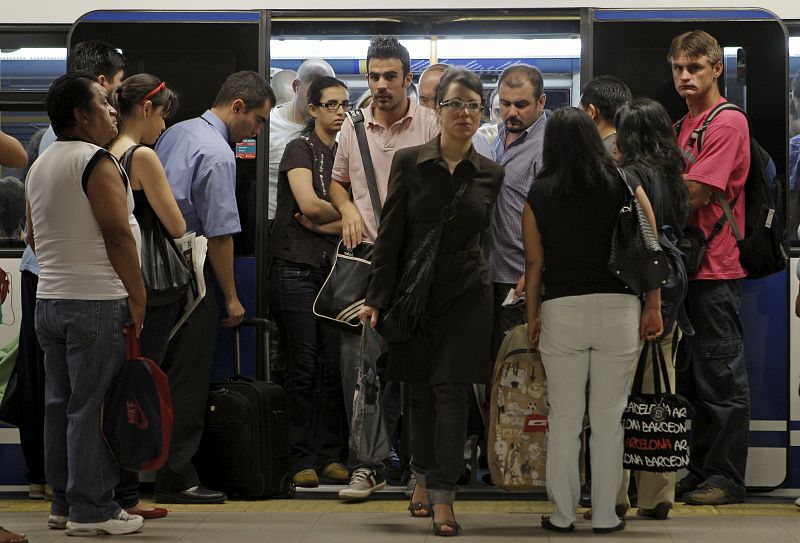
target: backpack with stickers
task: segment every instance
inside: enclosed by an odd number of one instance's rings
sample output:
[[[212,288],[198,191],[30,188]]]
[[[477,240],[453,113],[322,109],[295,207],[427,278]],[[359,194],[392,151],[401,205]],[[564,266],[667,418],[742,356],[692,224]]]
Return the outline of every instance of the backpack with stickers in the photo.
[[[521,492],[540,491],[545,485],[546,458],[549,404],[544,369],[539,351],[528,343],[526,323],[514,328],[507,333],[498,353],[492,381],[487,443],[489,471],[494,484],[508,491]]]
[[[750,120],[746,113],[736,105],[729,102],[722,102],[714,107],[700,127],[693,131],[688,142],[689,147],[695,147],[699,156],[705,131],[718,114],[726,110],[735,110],[744,115],[748,122],[751,160],[749,171],[743,188],[745,200],[745,231],[743,236],[733,218],[732,210],[741,194],[729,203],[724,196],[718,195],[718,200],[723,209],[723,214],[715,223],[711,233],[706,239],[699,239],[697,230],[687,230],[680,246],[686,252],[694,251],[696,259],[689,255],[686,269],[693,275],[701,263],[705,248],[729,221],[740,251],[740,261],[750,279],[757,279],[783,270],[788,260],[784,245],[786,219],[783,184],[782,180],[775,175],[775,166],[770,156],[754,137]],[[674,125],[676,136],[680,133],[685,116]]]

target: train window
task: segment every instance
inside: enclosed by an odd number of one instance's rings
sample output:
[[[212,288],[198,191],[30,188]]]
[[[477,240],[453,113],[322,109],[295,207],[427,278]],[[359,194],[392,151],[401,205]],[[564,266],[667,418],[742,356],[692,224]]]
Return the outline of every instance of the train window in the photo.
[[[789,229],[790,239],[793,247],[800,247],[800,241],[797,234],[798,224],[800,224],[800,26],[789,27],[790,33],[795,35],[789,38],[789,150],[788,154],[789,162],[787,170],[787,182],[789,190],[789,218],[787,225]]]
[[[46,92],[53,81],[66,71],[66,48],[22,48],[18,49],[0,49],[0,91],[35,91]]]
[[[723,67],[724,89],[723,94],[729,102],[734,103],[746,111],[747,107],[746,90],[747,90],[746,79],[747,66],[746,61],[746,54],[744,49],[740,47],[725,47],[723,53]]]
[[[26,172],[26,168],[12,168],[0,167],[0,248],[13,248],[18,249],[24,247],[22,232],[24,227],[25,217],[24,177]],[[8,111],[0,113],[0,130],[20,140],[29,151],[49,124],[47,116],[44,112],[26,111]]]

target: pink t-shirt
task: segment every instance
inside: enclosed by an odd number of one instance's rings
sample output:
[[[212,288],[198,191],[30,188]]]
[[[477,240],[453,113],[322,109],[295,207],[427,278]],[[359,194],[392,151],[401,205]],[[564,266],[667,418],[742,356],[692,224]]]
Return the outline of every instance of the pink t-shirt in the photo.
[[[376,178],[381,204],[385,201],[392,160],[397,150],[427,143],[439,133],[438,119],[433,110],[421,106],[411,99],[407,114],[388,128],[376,123],[371,107],[362,110],[365,118],[364,124]],[[332,179],[346,185],[351,185],[354,203],[363,218],[366,227],[365,236],[368,241],[374,241],[377,236],[378,225],[375,218],[353,123],[348,118],[344,123],[340,132],[338,149],[332,173]]]
[[[713,195],[724,196],[730,202],[741,193],[748,173],[750,161],[749,130],[747,120],[741,113],[729,110],[719,113],[706,129],[700,154],[696,154],[696,147],[688,147],[688,141],[693,130],[700,127],[711,109],[696,118],[686,117],[677,140],[685,161],[685,178],[711,186],[714,190],[711,202],[692,212],[689,218],[689,224],[701,228],[707,238],[711,233],[714,225],[723,214],[723,210]],[[730,225],[728,221],[707,247],[704,260],[698,272],[692,279],[718,280],[744,278],[746,274],[739,261],[739,250]],[[742,193],[733,209],[733,214],[741,232],[744,232],[745,199]],[[722,97],[718,103],[725,101]]]

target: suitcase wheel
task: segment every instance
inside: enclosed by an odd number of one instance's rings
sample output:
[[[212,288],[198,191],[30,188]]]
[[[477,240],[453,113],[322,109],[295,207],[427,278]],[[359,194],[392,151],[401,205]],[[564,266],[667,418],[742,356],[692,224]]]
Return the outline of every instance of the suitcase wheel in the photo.
[[[281,488],[283,492],[283,496],[286,498],[293,498],[296,493],[296,486],[289,474],[288,474],[283,477],[281,484]]]

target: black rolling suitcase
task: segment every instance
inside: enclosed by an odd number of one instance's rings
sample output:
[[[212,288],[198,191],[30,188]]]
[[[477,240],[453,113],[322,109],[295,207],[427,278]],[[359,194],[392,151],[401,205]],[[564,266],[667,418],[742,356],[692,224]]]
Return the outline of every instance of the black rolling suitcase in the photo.
[[[291,479],[291,459],[288,434],[287,399],[283,388],[269,381],[267,321],[263,319],[244,319],[241,326],[254,326],[262,342],[264,359],[260,360],[258,374],[266,378],[266,382],[241,376],[239,328],[235,328],[235,375],[226,381],[211,384],[203,438],[194,461],[200,478],[207,487],[222,490],[233,498],[292,497],[296,488]]]

